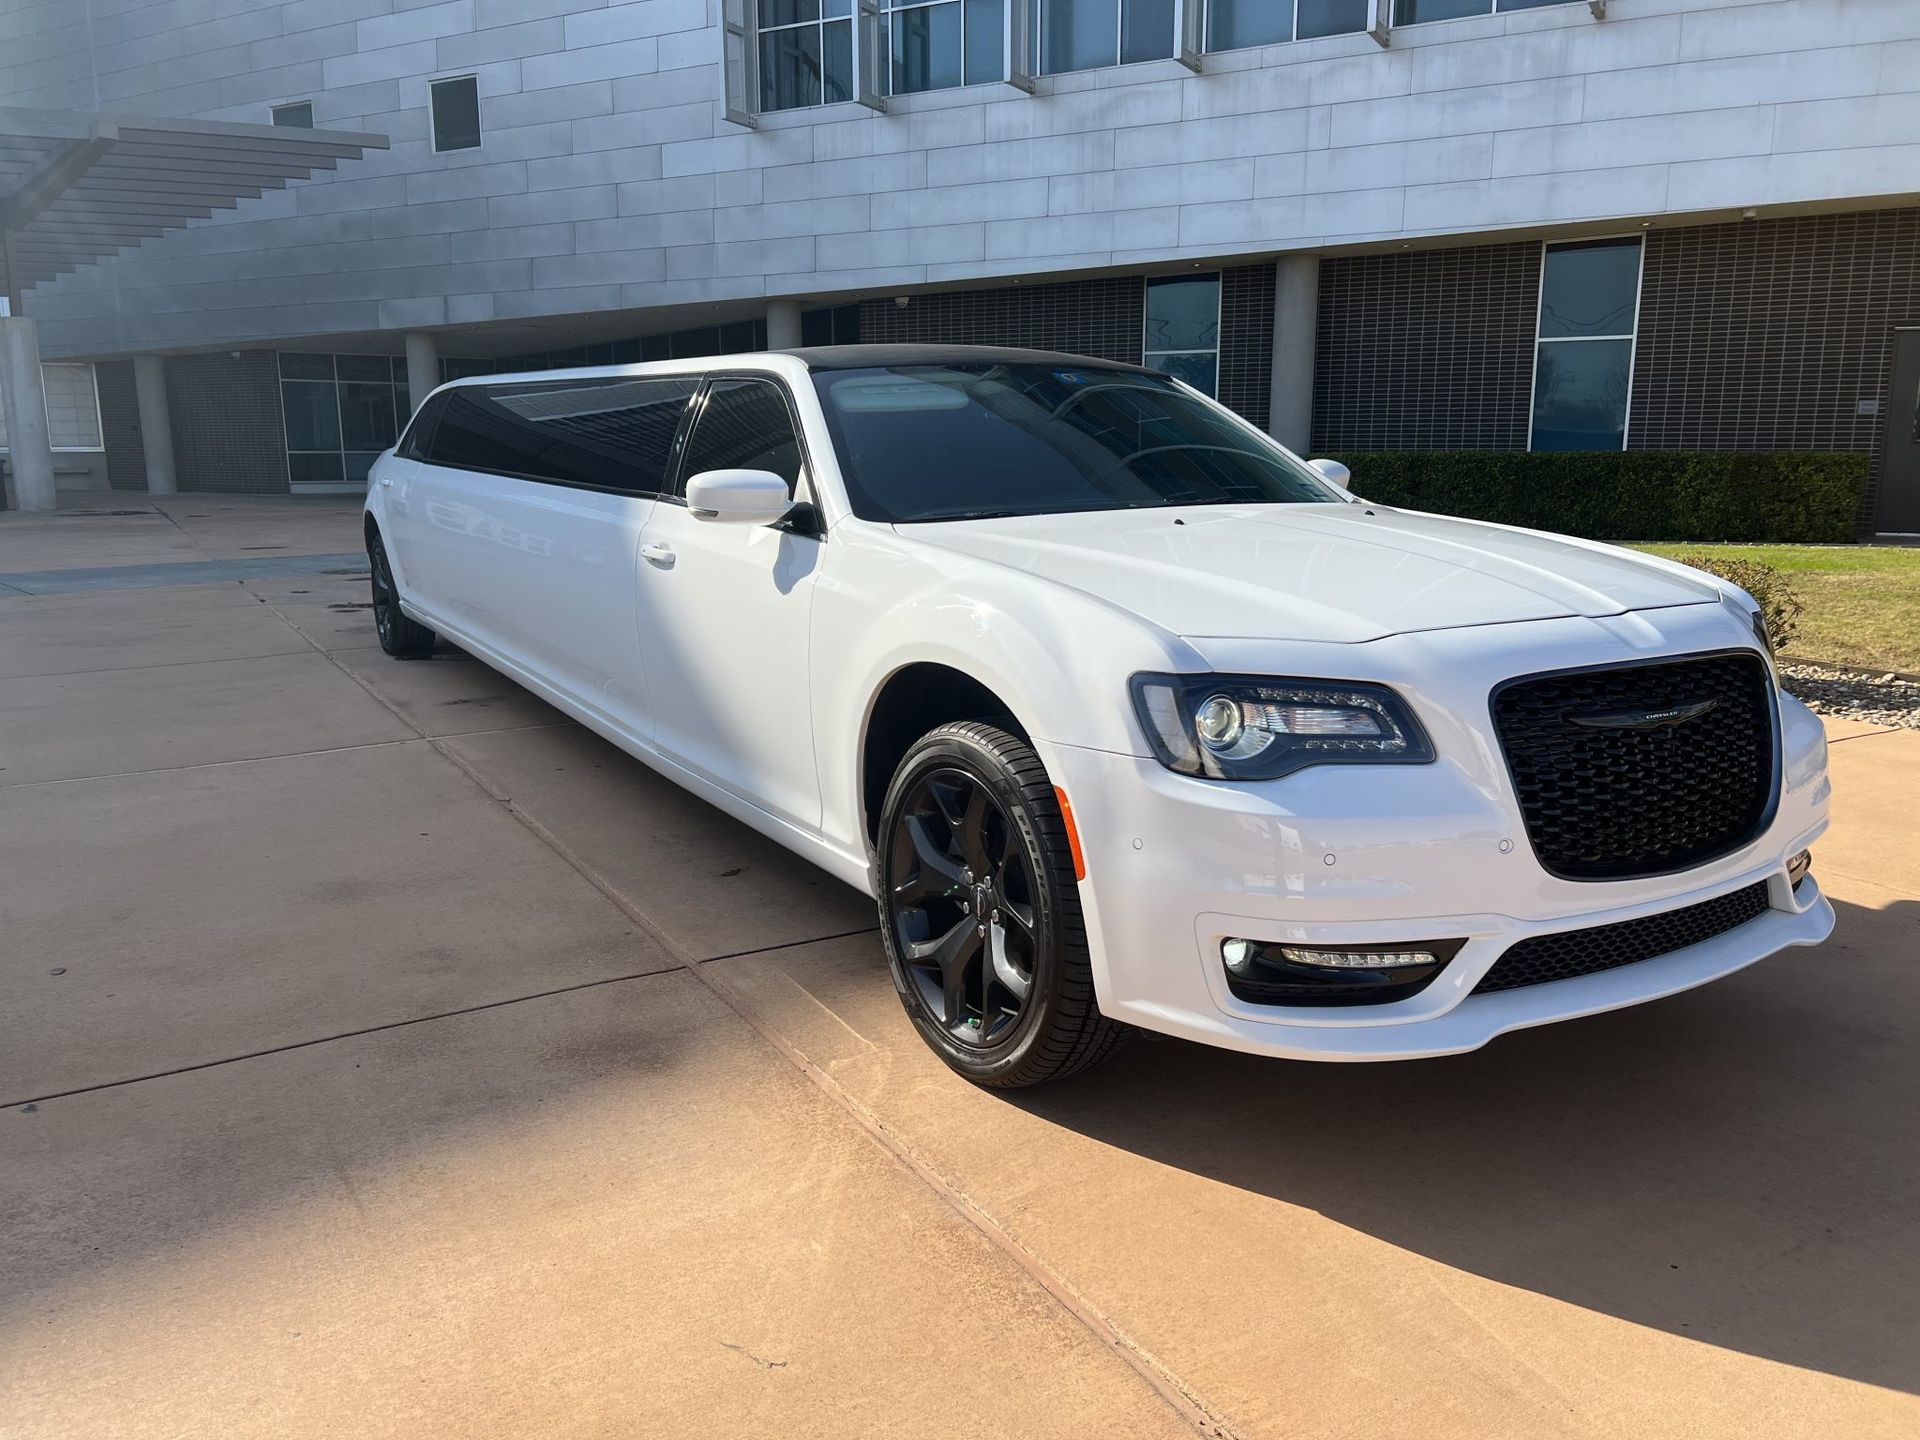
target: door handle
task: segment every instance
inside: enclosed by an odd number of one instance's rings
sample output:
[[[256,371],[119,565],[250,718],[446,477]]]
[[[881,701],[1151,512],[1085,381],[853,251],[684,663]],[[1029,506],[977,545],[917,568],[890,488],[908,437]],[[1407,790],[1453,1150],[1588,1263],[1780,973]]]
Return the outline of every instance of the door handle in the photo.
[[[676,559],[675,551],[668,545],[661,543],[650,543],[642,546],[640,552],[642,558],[664,569],[672,568]]]

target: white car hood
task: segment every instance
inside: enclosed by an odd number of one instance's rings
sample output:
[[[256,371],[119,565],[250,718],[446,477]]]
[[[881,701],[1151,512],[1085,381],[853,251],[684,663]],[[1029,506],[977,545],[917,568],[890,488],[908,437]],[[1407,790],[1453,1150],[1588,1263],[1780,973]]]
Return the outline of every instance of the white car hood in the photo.
[[[1186,638],[1269,637],[1355,644],[1407,632],[1527,620],[1612,615],[1631,610],[1716,602],[1719,592],[1703,577],[1698,583],[1628,553],[1595,549],[1540,534],[1373,506],[1333,503],[1182,507],[912,524],[897,528],[913,541],[1026,571],[1107,601]]]

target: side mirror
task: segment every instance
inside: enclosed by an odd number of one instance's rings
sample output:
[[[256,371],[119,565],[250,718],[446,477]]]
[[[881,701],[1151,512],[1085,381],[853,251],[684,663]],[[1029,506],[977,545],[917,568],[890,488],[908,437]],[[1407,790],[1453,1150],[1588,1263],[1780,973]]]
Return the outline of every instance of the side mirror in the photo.
[[[768,525],[780,520],[793,506],[787,482],[774,472],[751,469],[718,469],[695,474],[686,482],[685,497],[689,511],[695,518],[712,522],[747,525]]]
[[[1350,488],[1351,474],[1349,467],[1335,460],[1324,458],[1308,460],[1307,465],[1325,480],[1353,499]]]

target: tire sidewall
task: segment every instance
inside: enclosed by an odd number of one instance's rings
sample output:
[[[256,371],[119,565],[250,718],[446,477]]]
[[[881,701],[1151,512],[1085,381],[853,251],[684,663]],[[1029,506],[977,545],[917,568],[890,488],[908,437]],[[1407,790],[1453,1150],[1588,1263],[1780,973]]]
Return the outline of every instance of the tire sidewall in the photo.
[[[390,656],[396,651],[395,623],[397,619],[398,601],[390,564],[382,539],[372,535],[368,542],[376,631],[381,648]],[[386,613],[383,621],[381,610],[383,589]]]
[[[433,652],[436,638],[433,630],[409,617],[402,608],[400,594],[383,538],[377,530],[370,528],[367,539],[376,635],[383,653],[398,660],[428,659]],[[387,624],[383,631],[380,625],[379,610],[381,589],[386,592]]]
[[[1077,894],[1062,893],[1056,866],[1049,863],[1048,832],[1058,830],[1057,843],[1064,845],[1064,829],[1056,814],[1036,813],[1036,807],[994,750],[967,729],[941,727],[914,744],[897,769],[884,799],[875,869],[881,909],[881,927],[890,973],[908,1016],[925,1042],[954,1069],[982,1085],[1005,1084],[1025,1068],[1047,1031],[1048,1016],[1062,971],[1063,907],[1079,905]],[[1035,888],[1034,905],[1037,937],[1032,991],[1013,1035],[996,1046],[974,1049],[955,1041],[936,1017],[929,1014],[903,959],[893,920],[888,868],[901,805],[913,786],[931,770],[960,768],[984,784],[1019,833]],[[1000,734],[1005,743],[1024,745],[1016,736]]]

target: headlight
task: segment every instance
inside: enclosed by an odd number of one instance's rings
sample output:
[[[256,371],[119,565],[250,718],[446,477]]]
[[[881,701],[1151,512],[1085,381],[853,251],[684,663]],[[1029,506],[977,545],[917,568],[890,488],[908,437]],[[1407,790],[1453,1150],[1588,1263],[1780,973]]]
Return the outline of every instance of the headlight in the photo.
[[[1364,683],[1246,676],[1144,674],[1134,676],[1130,684],[1137,714],[1158,760],[1181,774],[1233,780],[1275,779],[1311,765],[1334,763],[1427,763],[1435,757],[1430,741],[1405,702],[1386,687]]]

